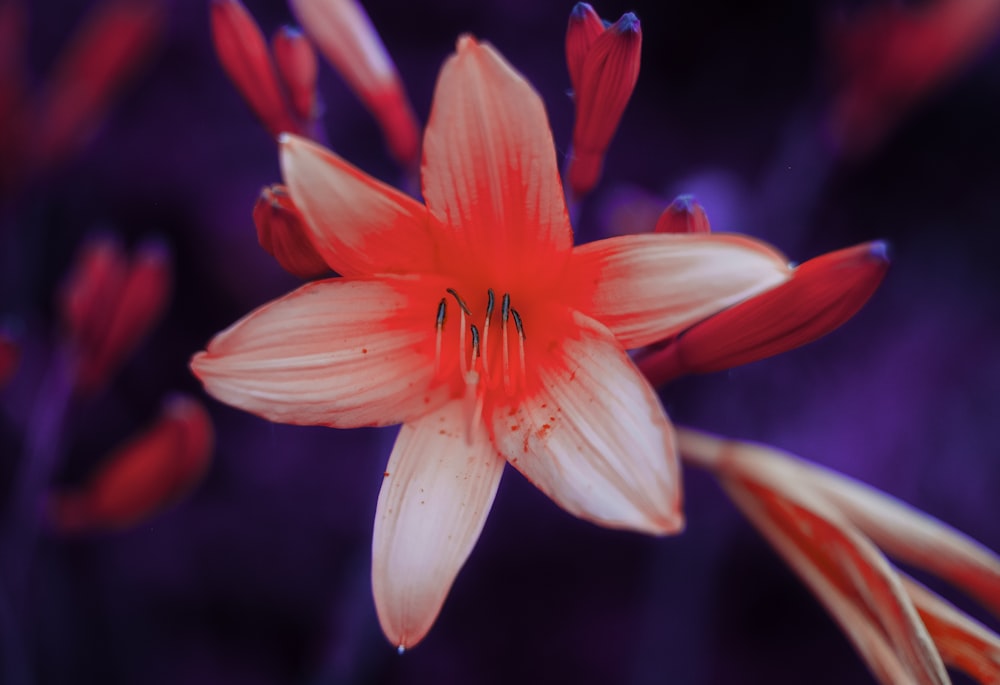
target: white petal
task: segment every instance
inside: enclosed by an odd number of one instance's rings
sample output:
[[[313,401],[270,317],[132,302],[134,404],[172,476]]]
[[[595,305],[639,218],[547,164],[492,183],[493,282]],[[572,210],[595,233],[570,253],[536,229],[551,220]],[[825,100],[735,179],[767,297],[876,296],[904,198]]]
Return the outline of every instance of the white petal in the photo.
[[[377,612],[384,632],[394,645],[407,649],[421,640],[432,625],[457,574],[477,541],[491,506],[504,466],[504,460],[496,451],[482,425],[470,435],[466,402],[456,399],[414,422],[403,425],[392,452],[378,500],[373,545],[372,580]]]
[[[675,533],[683,526],[680,479],[672,428],[656,396],[607,329],[577,312],[573,314],[580,334],[565,340],[556,362],[540,364],[538,388],[509,408],[499,408],[493,415],[493,431],[498,448],[517,469],[568,512],[601,525],[659,534]]]

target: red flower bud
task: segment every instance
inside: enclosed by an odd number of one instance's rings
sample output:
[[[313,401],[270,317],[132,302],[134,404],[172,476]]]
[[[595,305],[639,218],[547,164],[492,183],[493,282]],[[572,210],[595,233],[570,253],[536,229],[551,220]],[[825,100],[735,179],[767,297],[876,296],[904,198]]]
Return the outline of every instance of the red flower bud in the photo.
[[[310,41],[297,29],[286,26],[278,30],[272,39],[272,48],[278,72],[287,90],[291,104],[297,116],[302,120],[307,122],[315,120],[318,107],[316,88],[318,65],[316,53]]]
[[[885,243],[877,241],[829,253],[803,263],[795,269],[791,278],[783,284],[729,308],[695,325],[658,350],[649,352],[637,360],[639,367],[655,386],[687,373],[708,373],[760,360],[809,343],[836,329],[854,315],[875,292],[889,266]]]
[[[0,330],[0,388],[2,388],[13,375],[17,369],[20,359],[20,346],[15,336],[8,331]]]
[[[702,206],[690,195],[680,195],[663,212],[657,221],[654,232],[665,233],[709,233],[711,229],[707,216]]]
[[[305,135],[306,131],[293,112],[291,103],[283,88],[263,34],[254,19],[239,0],[211,0],[211,25],[213,42],[220,62],[229,77],[260,121],[272,136],[276,137],[284,131]]]
[[[150,56],[162,37],[165,21],[163,4],[157,0],[110,0],[98,6],[85,21],[58,59],[38,104],[35,139],[31,154],[38,167],[45,167],[62,161],[84,144],[103,119],[109,106],[127,81],[133,78]]]
[[[291,0],[292,9],[309,36],[378,121],[391,152],[402,165],[409,167],[417,164],[419,149],[419,127],[394,64],[364,9],[356,0]]]
[[[616,130],[636,84],[639,72],[642,35],[639,20],[631,13],[627,13],[594,40],[583,60],[574,94],[576,117],[573,138],[573,152],[570,161],[568,178],[570,187],[577,196],[589,193],[600,179],[605,152]],[[584,39],[575,39],[574,55]],[[570,66],[571,72],[578,67]],[[567,45],[567,56],[571,52]]]
[[[575,93],[582,79],[584,61],[594,42],[605,31],[605,24],[589,3],[578,2],[571,11],[566,34],[566,58],[572,86]]]
[[[292,201],[284,186],[278,184],[263,188],[253,210],[253,219],[256,226],[259,244],[288,272],[304,280],[312,279],[329,272],[329,268],[313,247],[306,228],[304,219]]]
[[[210,418],[200,403],[186,396],[175,396],[166,401],[159,418],[150,428],[126,442],[109,455],[84,487],[75,491],[55,494],[51,497],[49,512],[52,526],[60,532],[72,533],[122,529],[135,525],[176,502],[194,488],[207,470],[214,444],[214,432]]]

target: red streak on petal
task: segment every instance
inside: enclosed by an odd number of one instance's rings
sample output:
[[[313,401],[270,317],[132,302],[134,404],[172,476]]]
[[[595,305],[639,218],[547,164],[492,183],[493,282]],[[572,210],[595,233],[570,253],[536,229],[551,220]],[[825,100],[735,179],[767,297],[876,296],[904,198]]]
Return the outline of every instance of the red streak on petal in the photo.
[[[134,526],[177,501],[192,490],[202,478],[208,466],[214,445],[214,432],[210,418],[200,403],[189,397],[177,396],[166,402],[159,418],[153,425],[113,451],[81,490],[53,495],[50,505],[50,517],[54,528],[60,532],[69,533],[120,529]]]
[[[289,94],[291,103],[297,116],[304,121],[311,121],[316,118],[318,106],[316,88],[318,69],[318,62],[315,50],[306,36],[296,29],[286,26],[277,31],[272,40],[272,48],[278,72]]]
[[[872,242],[829,253],[804,263],[795,269],[791,278],[781,285],[723,311],[687,330],[663,348],[649,353],[637,360],[638,365],[655,386],[687,373],[708,373],[760,360],[809,343],[834,330],[851,318],[867,301],[878,287],[889,266],[884,243]]]
[[[302,279],[309,280],[329,272],[329,268],[313,247],[303,218],[291,199],[284,186],[275,184],[269,187],[263,188],[253,210],[253,216],[259,243],[285,270]]]
[[[703,208],[691,195],[683,195],[676,198],[661,214],[656,224],[654,232],[663,233],[709,233],[711,230],[709,221]]]
[[[162,36],[167,21],[163,3],[158,0],[110,0],[96,7],[59,57],[37,106],[36,138],[31,153],[40,168],[60,162],[79,149],[103,120],[110,105],[128,81],[135,77],[151,56]]]
[[[572,86],[575,92],[582,78],[584,59],[596,40],[605,30],[604,23],[592,6],[584,2],[578,2],[571,11],[568,23],[566,37],[566,58]]]
[[[575,97],[576,107],[576,118],[573,137],[573,154],[569,168],[569,182],[574,194],[581,196],[589,192],[599,180],[603,164],[604,154],[616,130],[636,84],[639,72],[642,34],[638,19],[632,13],[624,15],[597,38],[586,56]]]
[[[277,69],[269,51],[266,41],[257,23],[239,0],[211,0],[211,25],[213,42],[219,60],[227,74],[255,114],[271,135],[277,137],[281,132],[305,133],[293,113],[292,106],[282,87]]]

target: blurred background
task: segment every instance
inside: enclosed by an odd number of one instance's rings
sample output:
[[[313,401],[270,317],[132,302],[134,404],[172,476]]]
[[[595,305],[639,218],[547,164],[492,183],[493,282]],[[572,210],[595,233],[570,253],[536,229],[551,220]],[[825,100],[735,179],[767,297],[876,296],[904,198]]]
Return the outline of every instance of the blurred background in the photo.
[[[206,398],[186,367],[189,357],[237,317],[298,285],[258,244],[250,212],[262,186],[280,181],[275,145],[221,70],[212,46],[207,1],[174,0],[136,51],[135,70],[88,138],[55,163],[36,165],[39,118],[28,117],[0,162],[0,322],[20,350],[18,365],[0,392],[0,494],[13,510],[27,459],[44,450],[52,465],[41,474],[55,488],[78,488],[114,448],[155,421],[165,396],[181,391],[204,401],[215,427],[216,448],[203,482],[187,499],[124,530],[73,535],[44,527],[30,544],[6,550],[26,579],[0,617],[4,683],[200,684],[481,683],[858,683],[874,681],[831,619],[703,472],[685,471],[687,531],[669,540],[604,530],[565,514],[512,470],[505,476],[484,533],[426,640],[400,658],[379,631],[370,590],[370,544],[376,497],[396,429],[344,431],[274,425]],[[607,156],[603,181],[579,208],[578,241],[650,229],[658,213],[679,193],[695,194],[717,230],[744,232],[770,241],[795,261],[879,237],[891,243],[893,264],[879,292],[851,322],[818,343],[731,371],[683,379],[661,390],[664,405],[675,422],[777,446],[874,484],[1000,550],[1000,268],[1000,50],[994,18],[960,42],[978,45],[934,85],[865,110],[881,90],[863,82],[876,66],[846,68],[844,34],[864,18],[865,2],[606,1],[594,6],[608,20],[634,10],[643,24],[643,56],[638,86]],[[547,105],[560,157],[568,152],[573,116],[563,43],[571,2],[512,0],[365,1],[365,6],[396,63],[421,121],[426,121],[437,71],[463,31],[490,41],[536,86]],[[103,389],[68,401],[56,380],[67,331],[57,302],[78,250],[91,236],[112,234],[129,250],[153,238],[172,253],[174,293],[161,321]],[[318,78],[329,146],[369,173],[395,185],[402,177],[370,115],[325,61]],[[10,67],[21,54],[25,88],[38,93],[80,24],[101,0],[24,2],[23,52],[0,54]],[[282,0],[245,1],[267,36],[294,18]],[[874,29],[855,39],[863,51],[889,42]],[[933,70],[934,52],[914,48],[918,66]]]

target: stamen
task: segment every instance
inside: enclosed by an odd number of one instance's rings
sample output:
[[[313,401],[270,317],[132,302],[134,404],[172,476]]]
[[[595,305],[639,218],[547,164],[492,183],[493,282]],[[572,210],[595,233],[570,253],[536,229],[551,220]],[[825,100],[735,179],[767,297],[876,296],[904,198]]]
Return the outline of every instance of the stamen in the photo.
[[[519,357],[520,367],[519,374],[522,390],[526,387],[525,349],[525,342],[526,338],[521,318],[518,312],[512,309],[511,311],[519,337]]]
[[[509,293],[504,293],[502,300],[501,312],[502,334],[502,363],[504,387],[508,395],[512,393],[512,386],[510,374],[508,331],[507,325],[510,313],[510,298]]]
[[[435,377],[440,375],[441,355],[443,332],[444,325],[446,317],[446,299],[442,298],[439,303],[437,311],[436,322],[435,357]]]
[[[488,345],[490,322],[495,304],[495,293],[490,287],[487,292],[488,296],[488,300],[485,320],[483,328],[482,347],[482,361],[483,369],[486,381],[489,382],[490,375],[488,365]]]
[[[471,311],[468,307],[464,301],[459,295],[453,288],[446,288],[447,292],[453,296],[459,305],[465,315],[471,316]]]
[[[480,337],[478,329],[476,325],[472,324],[470,328],[472,336],[472,355],[470,363],[470,368],[475,369],[476,367],[476,362],[480,355]]]

